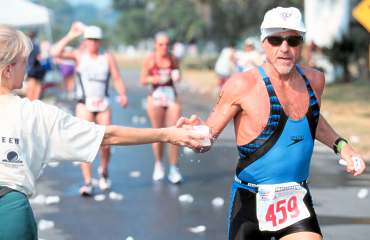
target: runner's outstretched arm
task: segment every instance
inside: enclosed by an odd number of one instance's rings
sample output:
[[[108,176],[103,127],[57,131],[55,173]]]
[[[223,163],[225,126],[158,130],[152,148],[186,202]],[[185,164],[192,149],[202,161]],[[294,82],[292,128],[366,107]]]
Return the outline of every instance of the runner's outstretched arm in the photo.
[[[76,50],[71,52],[64,52],[64,48],[73,40],[79,36],[83,34],[83,30],[79,25],[78,23],[73,23],[68,33],[55,44],[53,46],[51,50],[51,55],[54,57],[59,57],[65,59],[69,59],[76,60]]]
[[[179,122],[181,122],[187,125],[207,125],[210,129],[210,134],[211,142],[213,143],[221,133],[228,123],[240,112],[241,108],[239,102],[240,97],[245,94],[246,81],[237,75],[235,75],[227,82],[225,84],[219,95],[217,102],[209,116],[206,122],[202,121],[199,117],[193,116],[189,119],[185,118],[180,118]],[[193,148],[194,151],[202,153],[210,150],[211,146],[206,147],[202,146],[201,148]]]

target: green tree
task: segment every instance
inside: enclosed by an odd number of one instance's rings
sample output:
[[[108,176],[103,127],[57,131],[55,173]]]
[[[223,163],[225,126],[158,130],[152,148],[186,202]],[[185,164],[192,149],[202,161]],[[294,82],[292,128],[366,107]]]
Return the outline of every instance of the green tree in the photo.
[[[107,39],[111,39],[112,34],[111,32],[111,28],[109,27],[115,19],[115,15],[112,11],[105,9],[98,9],[92,4],[80,4],[75,6],[70,4],[67,0],[37,0],[33,2],[43,5],[52,11],[51,17],[52,15],[52,33],[54,40],[59,39],[66,34],[70,27],[73,21],[81,21],[89,25],[97,25],[103,28],[106,38]]]
[[[117,35],[127,44],[134,44],[141,40],[145,39],[152,38],[155,33],[161,31],[165,31],[174,39],[187,42],[196,39],[203,39],[205,36],[205,27],[203,23],[195,9],[194,3],[190,1],[158,0],[114,0],[113,2],[114,8],[122,12],[116,26]]]
[[[126,12],[119,17],[117,22],[115,26],[115,32],[117,33],[117,37],[127,44],[136,44],[139,40],[146,39],[152,36],[152,32],[154,31],[152,27],[153,24],[144,10],[139,8],[136,8]]]
[[[154,33],[161,30],[167,30],[174,39],[181,41],[188,42],[192,40],[198,40],[199,42],[212,41],[221,47],[227,44],[233,44],[248,35],[252,35],[259,34],[259,26],[262,20],[263,15],[267,9],[278,6],[295,6],[302,9],[302,0],[275,0],[267,1],[245,0],[184,0],[180,1],[176,0],[113,0],[114,8],[119,10],[121,14],[117,30],[121,38],[127,43],[133,44],[141,39],[146,39],[153,36]]]
[[[208,37],[216,42],[220,46],[229,45],[229,44],[233,45],[238,41],[248,35],[259,35],[259,26],[266,11],[267,10],[277,6],[294,6],[302,9],[302,1],[298,0],[276,0],[266,1],[244,0],[193,0],[196,4],[202,15],[209,15],[207,23],[208,33]]]
[[[65,34],[69,27],[73,21],[74,17],[74,9],[67,1],[63,0],[40,0],[36,1],[33,1],[44,6],[52,10],[53,11],[52,18],[52,34],[54,39],[58,39]]]

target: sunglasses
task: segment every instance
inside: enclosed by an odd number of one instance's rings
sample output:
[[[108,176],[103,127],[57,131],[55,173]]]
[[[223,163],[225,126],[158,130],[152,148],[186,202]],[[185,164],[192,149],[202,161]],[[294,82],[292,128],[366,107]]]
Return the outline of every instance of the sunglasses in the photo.
[[[102,39],[92,38],[87,38],[87,40],[90,40],[96,42],[100,42],[101,40]]]
[[[169,46],[169,43],[157,43],[157,45],[161,47],[165,46]]]
[[[288,45],[291,47],[296,47],[300,45],[303,41],[303,37],[301,36],[289,36],[285,37],[279,36],[269,36],[266,38],[270,45],[271,44],[273,46],[279,46],[284,42],[282,41],[287,41]]]

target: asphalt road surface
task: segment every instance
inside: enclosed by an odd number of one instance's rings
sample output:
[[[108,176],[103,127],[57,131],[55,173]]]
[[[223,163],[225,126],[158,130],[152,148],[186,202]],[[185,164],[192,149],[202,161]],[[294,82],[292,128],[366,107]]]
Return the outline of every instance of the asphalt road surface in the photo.
[[[78,193],[82,180],[79,167],[69,162],[62,162],[57,166],[48,166],[37,184],[38,203],[34,200],[32,204],[39,226],[39,238],[47,240],[71,239],[92,240],[203,240],[209,239],[216,240],[227,239],[227,215],[229,199],[229,188],[232,181],[237,157],[232,126],[231,124],[224,131],[211,151],[205,154],[197,154],[181,149],[180,166],[185,181],[180,185],[172,185],[166,179],[159,183],[153,183],[151,179],[153,164],[153,158],[150,145],[122,147],[113,147],[110,169],[110,175],[113,182],[112,194],[95,191],[99,201],[93,198],[81,198]],[[358,178],[347,176],[343,168],[338,165],[336,157],[331,151],[318,143],[312,161],[310,183],[315,207],[325,239],[338,240],[364,240],[370,238],[370,197],[365,195],[370,186],[370,171]],[[116,101],[112,90],[113,114],[113,123],[136,127],[149,127],[150,125],[143,107],[147,89],[138,85],[138,72],[130,71],[122,73],[128,86],[129,107],[121,110]],[[184,115],[188,116],[194,112],[205,119],[216,99],[212,96],[201,94],[183,84],[179,90],[183,105]],[[46,204],[41,196],[59,196],[60,201],[53,204]],[[191,196],[194,200],[186,203],[179,201],[180,195]],[[224,205],[214,206],[211,201],[216,198],[223,198]],[[68,108],[70,103],[58,102],[59,106]],[[94,174],[97,179],[97,159],[94,163]]]

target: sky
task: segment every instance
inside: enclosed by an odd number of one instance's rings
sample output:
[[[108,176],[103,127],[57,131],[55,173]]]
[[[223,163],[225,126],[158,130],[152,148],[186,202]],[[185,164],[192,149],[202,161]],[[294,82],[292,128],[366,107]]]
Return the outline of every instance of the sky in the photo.
[[[111,0],[67,0],[69,3],[73,5],[83,3],[90,3],[98,7],[99,8],[103,8],[109,6],[111,4]]]

